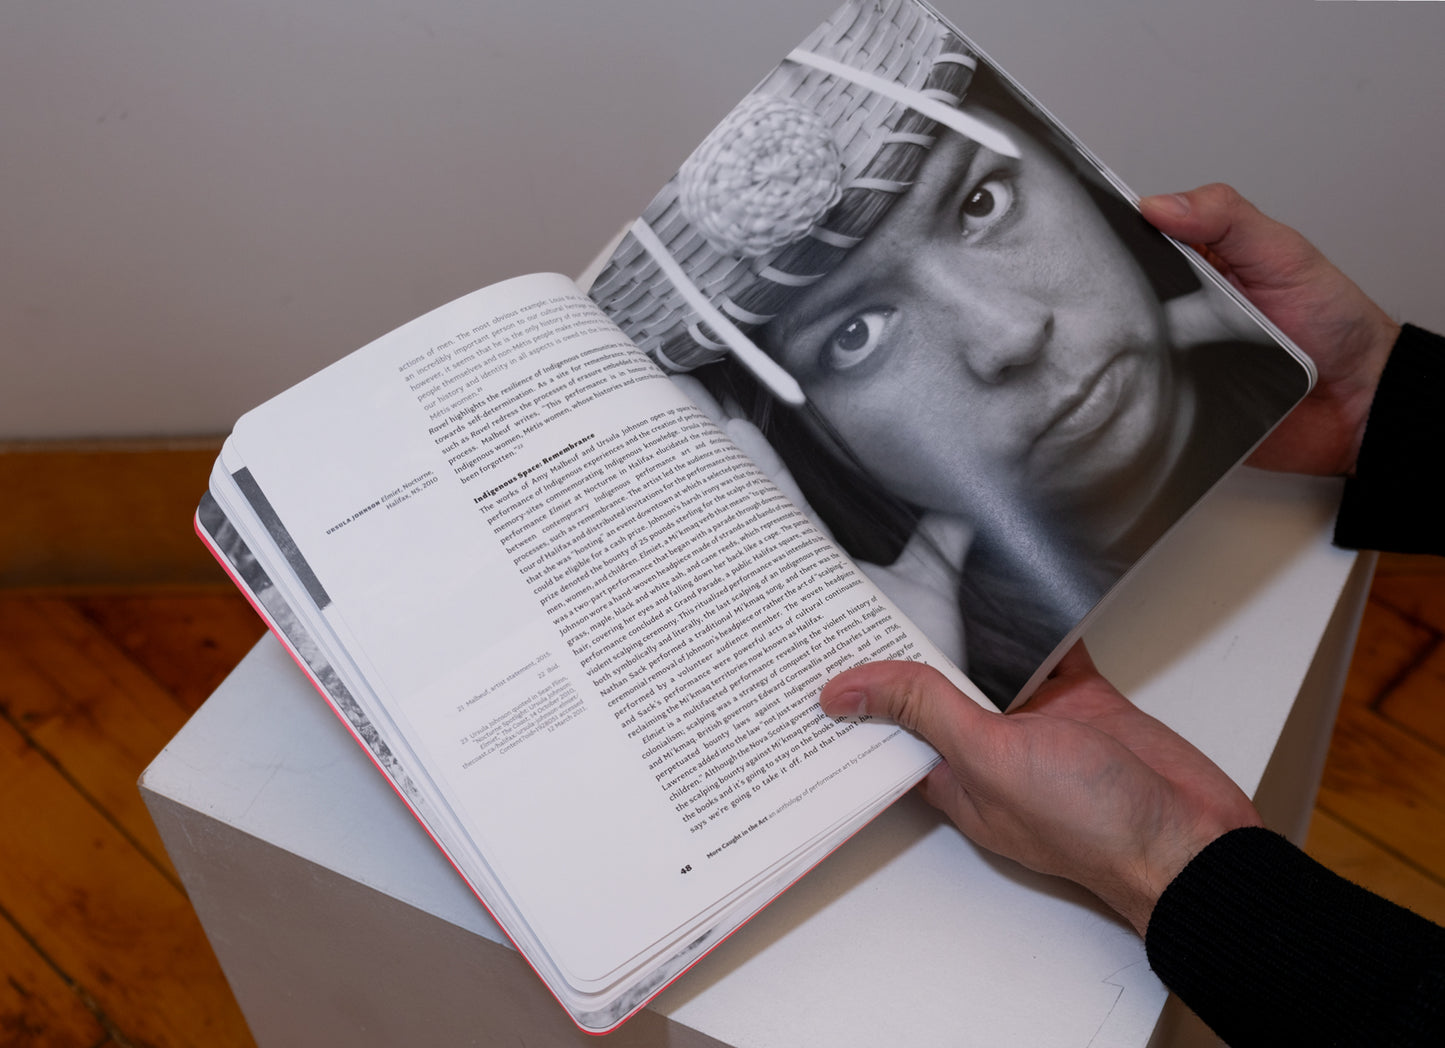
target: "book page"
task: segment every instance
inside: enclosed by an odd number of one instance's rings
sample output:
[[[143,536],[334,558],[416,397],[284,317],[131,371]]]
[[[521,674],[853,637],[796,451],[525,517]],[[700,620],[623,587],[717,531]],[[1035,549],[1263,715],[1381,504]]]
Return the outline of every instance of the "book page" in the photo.
[[[924,541],[936,562],[936,596],[959,608],[962,618],[935,627],[940,648],[966,651],[964,668],[1000,706],[1019,696],[1121,577],[1309,390],[1309,362],[1193,254],[1166,239],[1140,217],[1132,194],[1035,101],[930,7],[912,0],[852,0],[829,17],[714,129],[640,216],[590,288],[595,301],[668,372],[690,376],[762,429],[833,536],[858,561],[894,566],[937,530],[968,532],[966,549]]]
[[[816,692],[831,672],[872,658],[942,658],[779,490],[565,278],[539,277],[507,282],[437,310],[353,355],[241,419],[232,443],[256,496],[284,527],[292,565],[320,610],[429,767],[533,935],[577,987],[604,986],[629,975],[682,930],[697,929],[729,898],[847,817],[908,786],[937,758],[924,744],[888,725],[831,721],[816,708]]]

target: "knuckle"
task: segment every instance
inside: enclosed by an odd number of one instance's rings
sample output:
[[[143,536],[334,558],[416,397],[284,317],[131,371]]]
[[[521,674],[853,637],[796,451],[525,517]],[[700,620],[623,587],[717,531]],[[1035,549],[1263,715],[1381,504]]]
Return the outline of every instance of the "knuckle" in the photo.
[[[1248,202],[1242,194],[1230,184],[1220,182],[1212,184],[1209,188],[1218,207],[1223,210],[1232,212],[1249,206]]]
[[[894,720],[905,728],[922,732],[928,720],[933,698],[933,671],[927,668],[914,665],[908,672],[900,673],[890,688],[890,706]]]
[[[1223,182],[1213,182],[1201,187],[1201,192],[1215,198],[1221,203],[1238,199],[1239,195],[1237,190],[1231,184]]]

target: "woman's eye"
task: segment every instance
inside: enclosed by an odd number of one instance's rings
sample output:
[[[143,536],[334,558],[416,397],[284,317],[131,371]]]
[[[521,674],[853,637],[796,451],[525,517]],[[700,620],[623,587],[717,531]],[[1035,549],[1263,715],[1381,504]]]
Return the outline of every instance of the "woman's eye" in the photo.
[[[964,236],[973,236],[987,229],[994,223],[1009,212],[1013,205],[1015,197],[1012,181],[1001,177],[994,177],[986,180],[974,188],[965,199],[960,209],[960,227]]]
[[[891,310],[874,310],[853,315],[830,336],[824,348],[825,365],[834,370],[843,370],[856,366],[868,358],[880,344]]]

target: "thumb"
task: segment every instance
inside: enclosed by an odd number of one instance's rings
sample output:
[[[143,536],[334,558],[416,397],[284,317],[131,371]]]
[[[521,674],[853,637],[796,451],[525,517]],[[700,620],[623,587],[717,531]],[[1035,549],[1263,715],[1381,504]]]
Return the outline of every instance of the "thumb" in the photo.
[[[892,661],[868,663],[845,671],[825,684],[819,699],[823,711],[832,717],[869,716],[889,720],[922,737],[946,756],[959,751],[961,743],[983,727],[985,719],[1002,715],[987,709],[956,687],[934,668],[918,662]]]
[[[1319,254],[1300,233],[1266,216],[1228,184],[1214,183],[1187,192],[1143,197],[1138,204],[1145,218],[1163,233],[1200,248],[1228,275],[1232,275],[1245,289],[1290,284],[1301,268],[1311,265]]]

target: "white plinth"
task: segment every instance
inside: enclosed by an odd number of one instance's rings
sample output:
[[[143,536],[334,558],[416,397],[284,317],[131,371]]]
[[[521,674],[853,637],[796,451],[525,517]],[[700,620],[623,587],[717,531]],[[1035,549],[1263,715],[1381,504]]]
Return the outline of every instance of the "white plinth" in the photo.
[[[275,641],[265,638],[154,762],[140,780],[143,793],[258,1042],[269,1045],[596,1044],[573,1027]],[[1078,889],[982,853],[910,796],[886,813],[605,1041],[609,1044],[773,1048],[925,1045],[1142,1046],[1197,1037],[1177,1016],[1159,1024],[1166,997],[1131,930]],[[1270,824],[1299,839],[1307,822],[1373,561],[1331,548],[1328,538],[1339,489],[1333,484],[1245,471],[1218,490],[1128,582],[1087,637],[1097,662],[1125,693],[1189,737],[1253,794]]]

